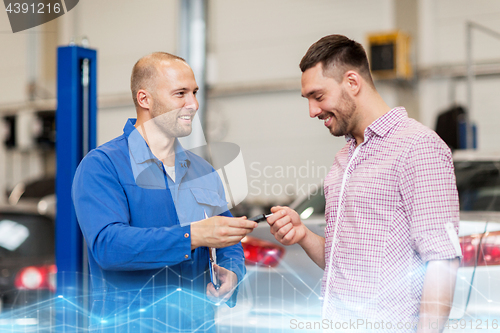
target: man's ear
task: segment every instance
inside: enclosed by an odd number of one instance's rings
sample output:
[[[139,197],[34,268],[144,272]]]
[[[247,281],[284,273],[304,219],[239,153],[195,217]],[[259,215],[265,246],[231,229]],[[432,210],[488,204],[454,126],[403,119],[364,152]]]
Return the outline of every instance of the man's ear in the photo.
[[[150,93],[143,89],[139,89],[137,93],[137,101],[139,106],[143,109],[150,110],[152,106],[152,97]]]
[[[356,96],[359,92],[362,84],[361,76],[355,71],[350,70],[345,73],[344,78],[344,82],[348,91],[350,91],[352,95]]]

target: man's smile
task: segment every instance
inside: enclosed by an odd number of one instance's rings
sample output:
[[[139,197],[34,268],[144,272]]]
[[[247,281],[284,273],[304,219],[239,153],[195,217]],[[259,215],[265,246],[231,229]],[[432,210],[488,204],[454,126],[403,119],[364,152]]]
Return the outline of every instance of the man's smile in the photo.
[[[192,114],[187,114],[179,115],[178,118],[183,122],[181,123],[186,123],[191,124],[194,117],[194,113]]]
[[[324,120],[324,125],[327,127],[329,127],[331,124],[333,120],[334,116],[333,114],[328,113],[326,114],[322,114],[318,116],[318,119],[323,120]]]

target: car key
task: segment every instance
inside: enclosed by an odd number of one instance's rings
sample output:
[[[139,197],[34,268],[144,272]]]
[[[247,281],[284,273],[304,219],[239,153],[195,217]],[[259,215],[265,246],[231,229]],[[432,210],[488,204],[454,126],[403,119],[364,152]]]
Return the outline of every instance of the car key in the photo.
[[[272,215],[274,215],[271,213],[269,214],[261,214],[252,218],[251,218],[248,220],[254,221],[258,223],[261,222],[266,221],[266,219]]]

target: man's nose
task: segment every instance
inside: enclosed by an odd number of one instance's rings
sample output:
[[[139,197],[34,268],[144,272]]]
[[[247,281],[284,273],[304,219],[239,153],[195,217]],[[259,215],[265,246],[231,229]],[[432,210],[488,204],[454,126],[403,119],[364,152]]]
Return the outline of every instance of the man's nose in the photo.
[[[315,103],[313,102],[309,102],[309,113],[311,118],[314,118],[321,114],[322,112],[321,108]]]
[[[197,100],[196,95],[192,94],[191,94],[187,97],[186,101],[185,108],[194,110],[198,110],[199,106],[199,104]]]

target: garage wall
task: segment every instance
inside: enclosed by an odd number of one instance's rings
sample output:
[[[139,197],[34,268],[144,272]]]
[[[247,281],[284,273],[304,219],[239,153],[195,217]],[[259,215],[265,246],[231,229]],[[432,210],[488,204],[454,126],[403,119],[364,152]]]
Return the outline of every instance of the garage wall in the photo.
[[[421,65],[426,65],[438,63],[456,63],[465,62],[465,21],[473,21],[500,32],[500,2],[495,0],[424,0],[420,0],[420,31],[422,43],[418,49]],[[482,33],[474,32],[475,41],[474,50],[474,56],[476,60],[487,60],[498,59],[500,55],[500,41]]]
[[[75,8],[79,14],[77,32],[89,38],[91,46],[98,49],[99,73],[99,94],[105,95],[110,94],[121,94],[129,91],[131,67],[140,57],[155,51],[176,52],[177,14],[177,1],[148,0],[144,1],[129,0],[113,1],[85,0]]]
[[[445,65],[458,67],[466,62],[466,21],[473,21],[496,31],[500,33],[500,2],[493,0],[480,0],[476,1],[458,0],[420,0],[420,42],[418,50],[421,67],[427,67]],[[500,89],[500,74],[491,76],[481,76],[476,78],[473,89],[473,106],[471,112],[471,118],[476,123],[478,130],[478,148],[485,150],[498,150],[498,130],[496,124],[500,124],[500,100],[497,93]],[[464,79],[452,79],[444,77],[424,79],[419,82],[421,113],[421,122],[430,127],[434,127],[438,112],[448,107],[454,102],[466,105],[466,84]],[[473,30],[473,56],[476,63],[490,63],[497,67],[500,63],[500,41],[482,32]]]
[[[392,13],[393,7],[392,0],[325,1],[279,0],[267,1],[263,0],[249,1],[212,0],[210,4],[209,17],[209,39],[208,52],[216,59],[217,69],[213,83],[230,83],[299,77],[298,63],[307,49],[312,43],[326,34],[337,33],[344,34],[364,43],[366,31],[392,29],[394,20]]]
[[[6,11],[0,11],[0,41],[2,46],[0,49],[0,90],[1,92],[0,103],[4,104],[17,102],[25,99],[26,93],[27,71],[27,58],[28,38],[29,34],[36,34],[38,31],[22,32],[16,34],[12,34]]]
[[[274,174],[267,182],[281,184],[280,191],[276,186],[274,194],[284,193],[284,186],[294,184],[293,189],[287,186],[287,193],[297,193],[296,186],[320,183],[331,164],[335,153],[344,143],[343,139],[331,137],[320,122],[308,119],[307,102],[300,97],[300,74],[298,63],[310,44],[326,34],[343,33],[365,44],[365,32],[391,29],[394,25],[393,0],[325,1],[278,0],[270,1],[246,1],[210,0],[209,5],[208,78],[210,89],[208,109],[211,138],[233,142],[241,146],[246,163],[249,179],[263,183],[266,179],[262,171],[290,166],[303,169],[302,176],[295,177],[291,168],[282,176]],[[98,91],[100,98],[117,101],[99,107],[98,142],[102,143],[122,133],[124,119],[135,114],[129,95],[129,78],[132,65],[143,55],[158,50],[176,53],[178,1],[148,0],[140,3],[134,0],[111,1],[85,0],[58,21],[58,44],[66,44],[73,37],[78,43],[84,35],[88,38],[91,47],[98,49]],[[264,195],[254,193],[257,200],[283,200],[281,195]],[[237,93],[224,91],[226,87],[238,87],[238,85],[251,86],[251,92],[244,88]],[[21,87],[13,87],[18,95],[12,98],[15,102],[25,100]],[[391,87],[380,87],[389,100],[394,99]],[[9,61],[25,69],[25,65],[7,54],[2,54]],[[26,47],[18,36],[13,36],[18,48]],[[221,116],[225,125],[222,131],[217,131]],[[254,89],[272,83],[272,89]],[[27,50],[19,49],[19,53],[25,55]],[[9,85],[0,77],[1,85]],[[313,164],[321,169],[313,171]],[[20,80],[22,86],[26,81]]]
[[[209,119],[212,124],[217,122],[221,124],[216,132],[208,130],[213,139],[234,142],[241,147],[245,161],[249,183],[249,201],[272,203],[285,202],[292,196],[305,194],[310,187],[321,183],[332,163],[336,152],[345,144],[345,139],[332,137],[321,121],[309,118],[307,101],[300,96],[300,71],[298,64],[310,45],[325,35],[335,33],[344,34],[366,45],[366,32],[389,30],[394,27],[393,2],[389,0],[335,1],[304,1],[298,0],[252,1],[238,2],[227,0],[213,0],[209,12],[209,57],[208,80],[214,90],[208,104]],[[389,103],[396,103],[392,87],[380,86]]]
[[[1,92],[0,103],[11,103],[16,102],[25,98],[26,73],[27,68],[26,64],[27,34],[17,36],[12,34],[9,22],[5,11],[1,11],[0,16],[0,42],[4,45],[0,49],[0,90]],[[10,185],[8,180],[5,175],[8,171],[7,164],[6,151],[5,147],[1,143],[0,152],[0,203],[4,202],[5,198],[4,193],[4,189]],[[6,128],[0,125],[0,138],[4,138],[6,134]]]
[[[2,46],[0,50],[0,115],[36,109],[36,107],[25,107],[28,100],[27,85],[30,66],[35,66],[37,82],[37,100],[42,102],[49,109],[55,109],[55,62],[54,45],[67,45],[72,39],[79,44],[84,36],[90,41],[90,47],[98,49],[98,96],[106,101],[99,109],[98,124],[98,143],[102,143],[121,134],[126,117],[134,116],[135,110],[129,93],[130,75],[133,64],[143,55],[160,50],[176,53],[176,45],[178,1],[151,0],[143,1],[130,0],[110,1],[86,0],[80,2],[73,10],[56,20],[23,32],[12,34],[6,11],[0,11],[0,42]],[[10,152],[0,149],[1,173],[0,188],[0,203],[4,200],[3,189],[10,187],[23,180],[42,176],[44,161],[40,154],[35,150],[21,152]],[[29,54],[36,54],[34,65],[29,62]],[[47,55],[52,53],[52,59],[47,60]],[[5,134],[4,129],[0,129],[0,134]]]
[[[250,200],[270,202],[286,201],[285,186],[289,194],[294,183],[294,195],[305,191],[301,184],[318,184],[331,164],[337,150],[344,145],[344,139],[331,137],[320,121],[309,119],[306,101],[300,97],[300,73],[298,63],[309,46],[322,36],[333,33],[345,34],[365,44],[366,33],[402,28],[409,22],[416,2],[418,10],[415,14],[418,24],[415,30],[417,71],[442,65],[455,66],[465,62],[465,21],[470,19],[500,32],[500,3],[496,0],[317,0],[311,1],[295,0],[249,1],[209,0],[208,13],[208,125],[207,134],[210,140],[234,142],[242,148],[249,179]],[[121,134],[125,119],[135,114],[129,91],[129,78],[132,65],[143,55],[159,50],[176,53],[179,3],[174,0],[112,0],[108,1],[86,0],[51,26],[46,25],[16,34],[11,34],[6,12],[0,12],[0,42],[7,47],[0,48],[0,105],[3,112],[11,110],[5,106],[24,103],[27,99],[28,57],[30,48],[38,50],[37,67],[39,83],[49,100],[55,97],[47,58],[50,53],[45,50],[48,34],[55,34],[59,45],[67,44],[73,36],[77,42],[84,36],[88,37],[91,47],[98,49],[99,65],[98,90],[100,98],[106,101],[99,106],[98,142],[102,143]],[[376,82],[377,88],[390,106],[409,105],[419,110],[410,110],[410,114],[433,128],[437,113],[454,102],[465,103],[465,81],[444,76],[420,75],[412,91],[417,100],[410,103],[401,98],[401,87],[394,83]],[[500,79],[496,76],[478,77],[474,89],[474,107],[472,115],[478,126],[480,148],[495,149],[499,119],[497,92],[500,88]],[[500,63],[500,41],[479,32],[475,32],[474,56],[477,61]],[[276,184],[274,194],[257,193],[257,184]],[[42,170],[36,153],[31,158],[16,159],[36,164],[28,170]],[[292,165],[297,172],[302,167],[302,175],[294,176]],[[16,175],[8,182],[16,182],[22,174]],[[0,159],[5,161],[6,155],[0,149]],[[29,37],[38,36],[35,46]],[[0,188],[4,187],[6,180],[1,179]],[[402,20],[402,14],[411,15]]]
[[[100,108],[99,113],[97,126],[98,138],[98,145],[102,144],[109,141],[123,133],[123,129],[128,118],[136,118],[136,112],[134,107],[131,103],[130,105],[119,106],[113,107],[112,106]]]
[[[79,3],[75,9],[74,18],[69,17],[66,26],[73,29],[76,36],[87,36],[90,42],[90,46],[98,50],[98,93],[101,98],[112,100],[99,108],[98,127],[98,143],[101,144],[121,134],[126,118],[135,116],[135,110],[130,92],[130,78],[132,67],[139,58],[152,52],[161,51],[176,53],[177,22],[178,2],[157,0],[138,1],[134,0],[110,1],[86,0]]]

